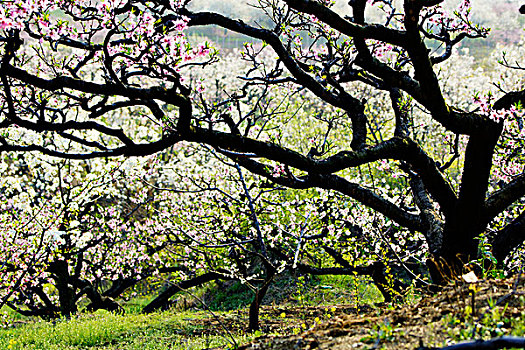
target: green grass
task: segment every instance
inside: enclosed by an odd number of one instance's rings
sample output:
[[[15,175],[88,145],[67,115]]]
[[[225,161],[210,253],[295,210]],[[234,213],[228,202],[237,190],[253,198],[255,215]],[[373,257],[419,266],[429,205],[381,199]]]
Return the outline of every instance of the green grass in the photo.
[[[226,288],[220,287],[214,288],[212,291],[213,295],[213,299],[208,303],[208,307],[212,310],[216,311],[221,310],[226,311],[230,310],[234,310],[245,307],[251,303],[254,297],[254,293],[247,287],[239,282],[233,282],[230,287]]]
[[[7,308],[1,310],[11,325],[0,330],[0,350],[31,350],[40,349],[44,350],[97,349],[113,350],[152,349],[190,349],[227,348],[232,342],[225,330],[219,325],[210,326],[210,320],[215,318],[207,311],[177,311],[173,310],[147,315],[139,314],[143,307],[151,300],[150,296],[135,298],[123,304],[126,315],[117,315],[101,310],[93,314],[81,314],[68,320],[59,320],[55,322],[46,322],[32,318],[23,317]],[[367,281],[348,276],[323,276],[307,279],[301,277],[297,280],[286,277],[275,281],[267,296],[270,304],[276,303],[283,306],[301,307],[340,304],[367,304],[382,300],[379,292]],[[253,293],[240,283],[219,286],[211,285],[195,291],[191,294],[182,293],[177,296],[191,298],[198,294],[200,298],[208,294],[214,297],[206,302],[209,308],[224,319],[241,316],[240,324],[247,320],[248,314],[247,306],[253,298]],[[236,341],[239,345],[247,342],[254,336],[239,333],[234,335]],[[272,320],[276,315],[263,314],[261,318],[262,325],[269,316]],[[198,308],[202,306],[199,302],[192,305]],[[244,309],[233,313],[226,310]],[[323,314],[319,318],[330,317]]]
[[[304,277],[300,275],[296,280],[286,275],[275,280],[271,285],[262,304],[278,304],[285,305],[291,302],[300,306],[330,306],[336,304],[342,304],[371,305],[383,301],[382,295],[373,283],[366,277],[342,276],[336,275]],[[206,303],[212,311],[222,311],[235,310],[249,306],[254,297],[253,292],[239,282],[235,282],[219,286],[211,284],[204,293],[212,294],[213,298]]]
[[[294,288],[290,290],[291,299],[296,301],[298,306],[327,306],[343,304],[344,305],[352,305],[358,308],[365,305],[372,305],[383,301],[384,299],[380,292],[372,282],[366,277],[339,275],[329,275],[325,276],[314,276],[307,278],[299,276]]]
[[[226,337],[218,335],[224,332],[219,328],[213,336],[213,330],[208,330],[207,335],[203,334],[204,326],[191,322],[201,318],[206,318],[210,315],[200,312],[166,312],[147,315],[127,315],[123,316],[102,312],[98,312],[91,315],[83,315],[67,320],[59,321],[54,324],[49,322],[34,322],[21,325],[12,328],[0,330],[0,349],[27,350],[40,349],[44,350],[73,349],[104,349],[111,350],[152,349],[202,349],[221,346],[226,348],[230,343]],[[241,343],[249,339],[245,336],[238,336],[236,340]]]

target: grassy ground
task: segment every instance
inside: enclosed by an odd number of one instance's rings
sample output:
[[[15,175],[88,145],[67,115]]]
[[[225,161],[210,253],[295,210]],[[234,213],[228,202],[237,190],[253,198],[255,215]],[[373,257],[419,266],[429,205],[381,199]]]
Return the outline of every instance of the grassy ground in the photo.
[[[226,347],[234,343],[223,330],[219,329],[208,331],[200,320],[210,317],[202,312],[166,312],[147,315],[128,314],[123,316],[100,312],[94,314],[77,316],[69,320],[64,320],[53,323],[47,322],[31,322],[0,331],[0,349],[18,349],[22,350],[43,349],[105,349],[109,350],[156,349],[201,349],[217,347]],[[235,341],[240,343],[246,342],[250,337],[243,335],[233,334]]]
[[[284,279],[275,283],[270,292],[261,313],[261,333],[245,334],[248,316],[247,306],[251,299],[251,292],[236,284],[211,286],[206,290],[193,291],[193,293],[179,296],[179,301],[174,309],[143,316],[140,311],[150,298],[135,299],[125,304],[126,315],[117,315],[102,311],[91,314],[81,314],[70,319],[47,322],[22,317],[7,310],[3,310],[8,325],[0,329],[0,349],[26,350],[41,349],[51,350],[88,349],[122,350],[143,349],[188,349],[233,348],[264,334],[279,336],[290,334],[299,334],[340,314],[354,310],[356,303],[363,305],[382,299],[377,290],[366,281],[355,281],[352,277],[342,276],[311,279],[300,278],[296,280]],[[201,298],[212,311],[202,310]]]
[[[383,304],[377,290],[366,280],[357,281],[347,278],[298,279],[296,283],[281,281],[274,286],[271,296],[261,310],[261,332],[246,334],[248,311],[246,305],[250,292],[235,284],[224,284],[211,290],[202,290],[179,297],[191,309],[181,310],[179,305],[168,311],[145,315],[139,313],[149,298],[137,299],[125,304],[126,315],[116,315],[103,311],[92,314],[82,314],[71,319],[46,322],[24,318],[11,313],[7,315],[10,324],[0,329],[0,350],[9,349],[29,350],[36,349],[64,350],[81,349],[130,350],[135,349],[231,349],[235,348],[264,350],[315,349],[345,350],[350,349],[414,349],[420,346],[442,346],[473,339],[487,339],[503,335],[525,335],[525,276],[500,280],[487,280],[472,284],[458,281],[436,295],[422,298],[413,290],[400,302],[393,304]],[[199,310],[194,298],[198,293],[200,299],[208,299],[214,310]],[[211,295],[216,295],[216,299],[211,301]]]
[[[0,331],[0,349],[27,350],[39,349],[46,350],[100,349],[111,350],[154,349],[252,349],[265,350],[312,349],[348,350],[352,349],[415,349],[421,345],[438,347],[472,339],[487,339],[503,335],[525,336],[525,276],[506,279],[484,280],[474,283],[458,281],[445,288],[437,295],[423,297],[413,290],[393,304],[385,304],[376,288],[366,280],[356,280],[350,277],[296,278],[277,281],[271,290],[260,315],[261,331],[247,335],[248,308],[251,292],[234,283],[217,285],[180,296],[171,310],[147,315],[139,314],[151,296],[125,303],[126,315],[117,315],[102,311],[91,314],[81,314],[70,319],[47,322],[24,318],[11,312],[4,315],[8,321]],[[208,305],[205,311],[202,306],[203,302]]]

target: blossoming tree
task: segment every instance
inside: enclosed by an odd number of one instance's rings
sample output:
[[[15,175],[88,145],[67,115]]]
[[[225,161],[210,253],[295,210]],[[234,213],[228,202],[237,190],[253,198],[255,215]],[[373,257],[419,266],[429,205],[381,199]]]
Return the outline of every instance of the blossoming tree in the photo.
[[[203,143],[273,184],[298,189],[317,188],[335,191],[357,201],[385,217],[388,225],[396,229],[423,233],[431,254],[428,264],[435,283],[461,272],[462,265],[478,256],[480,235],[492,244],[492,253],[500,262],[524,240],[525,213],[521,206],[525,190],[521,104],[524,94],[520,81],[500,81],[498,96],[471,88],[471,103],[454,104],[437,76],[463,39],[487,37],[488,30],[472,23],[469,1],[463,1],[453,14],[444,10],[439,0],[406,0],[398,7],[396,2],[353,0],[348,5],[349,16],[332,11],[330,0],[259,0],[259,6],[274,24],[267,28],[217,14],[188,8],[192,1],[116,1],[19,1],[1,2],[0,16],[2,59],[0,66],[1,91],[0,152],[38,152],[55,157],[77,159],[118,156],[142,156],[156,153],[183,141]],[[242,57],[253,66],[240,75],[241,87],[224,97],[206,98],[200,82],[191,79],[191,70],[213,64],[219,57],[206,43],[193,43],[183,34],[187,27],[214,25],[261,41],[263,45],[246,45]],[[288,141],[283,133],[271,134],[268,128],[285,128],[288,121],[262,109],[267,91],[280,89],[322,102],[318,117],[327,126],[299,146]],[[404,188],[404,195],[393,197],[357,174],[364,168],[382,168],[383,184]],[[367,17],[367,9],[380,11],[383,21],[371,23]],[[374,105],[367,100],[372,91],[383,96],[383,105]],[[325,118],[323,110],[334,110],[335,117]],[[138,123],[143,132],[131,132]],[[248,102],[253,108],[240,108]]]

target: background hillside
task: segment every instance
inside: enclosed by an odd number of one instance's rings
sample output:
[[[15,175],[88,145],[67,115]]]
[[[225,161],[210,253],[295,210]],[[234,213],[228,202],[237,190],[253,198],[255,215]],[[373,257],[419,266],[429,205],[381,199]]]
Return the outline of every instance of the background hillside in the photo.
[[[495,1],[487,0],[472,0],[473,20],[480,25],[491,28],[488,40],[467,40],[463,45],[478,59],[482,59],[495,49],[498,44],[506,45],[518,43],[522,40],[525,23],[525,16],[519,14],[519,7],[523,4],[516,0]],[[192,8],[202,11],[212,11],[237,18],[249,23],[256,23],[265,27],[271,27],[271,23],[261,9],[257,8],[257,1],[253,0],[217,0],[213,1],[205,0],[192,0],[191,4]],[[207,36],[218,44],[230,48],[243,42],[244,37],[236,38],[235,34],[222,31],[210,31],[208,27],[206,32],[199,29],[193,30],[196,34]],[[334,7],[339,14],[351,14],[346,0],[336,0]],[[444,6],[452,11],[459,5],[460,1],[444,1]],[[394,2],[398,8],[402,8],[402,1],[398,0]],[[368,13],[369,18],[379,18],[376,13]],[[230,40],[221,38],[224,36],[230,37]]]

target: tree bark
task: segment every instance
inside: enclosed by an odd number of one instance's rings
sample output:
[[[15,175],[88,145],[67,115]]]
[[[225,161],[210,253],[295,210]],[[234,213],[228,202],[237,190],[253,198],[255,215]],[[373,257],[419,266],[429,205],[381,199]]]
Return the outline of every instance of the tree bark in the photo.
[[[249,319],[248,332],[252,332],[256,331],[260,329],[259,318],[260,311],[260,307],[262,300],[266,294],[271,283],[275,275],[273,272],[267,278],[261,288],[256,290],[254,298],[250,306],[249,315]]]
[[[75,288],[70,285],[70,274],[69,274],[67,262],[62,260],[57,261],[53,262],[49,265],[48,270],[52,274],[52,278],[55,280],[55,287],[57,288],[59,296],[59,307],[61,315],[68,318],[77,311],[76,305],[75,292]]]

